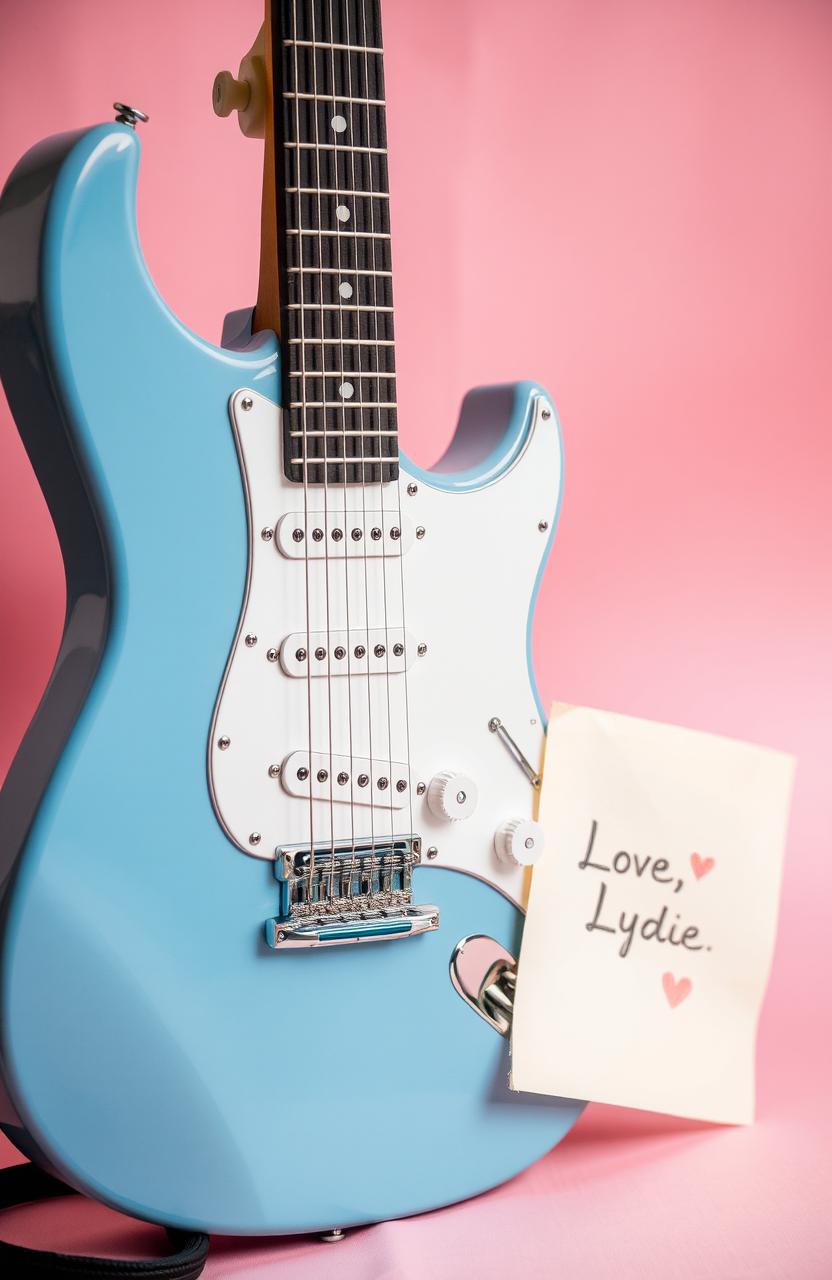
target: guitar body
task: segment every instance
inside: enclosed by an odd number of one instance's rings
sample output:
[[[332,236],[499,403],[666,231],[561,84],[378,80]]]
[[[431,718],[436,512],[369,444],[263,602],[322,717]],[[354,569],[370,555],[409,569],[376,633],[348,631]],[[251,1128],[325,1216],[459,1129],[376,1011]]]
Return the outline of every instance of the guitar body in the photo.
[[[279,351],[271,332],[218,349],[184,329],[159,297],[140,258],[133,211],[140,144],[131,129],[117,123],[44,142],[17,166],[0,203],[0,367],[13,411],[55,519],[67,568],[66,631],[51,681],[10,772],[2,797],[0,1027],[3,1131],[28,1155],[94,1197],[140,1218],[233,1234],[300,1232],[394,1218],[469,1197],[514,1175],[559,1141],[578,1115],[581,1104],[510,1093],[507,1041],[466,1005],[448,977],[453,948],[468,935],[487,934],[516,956],[522,924],[523,871],[495,857],[492,835],[503,819],[532,817],[534,789],[487,722],[499,715],[538,768],[543,734],[527,661],[530,608],[558,511],[561,458],[556,420],[543,393],[529,385],[512,389],[507,423],[488,420],[489,397],[473,398],[442,472],[423,472],[402,459],[394,507],[427,532],[411,540],[401,562],[407,586],[406,632],[427,647],[409,666],[410,808],[368,819],[420,835],[422,855],[413,872],[413,901],[435,906],[439,926],[409,939],[283,951],[268,944],[267,925],[277,910],[276,846],[301,839],[308,806],[267,773],[271,742],[279,764],[304,746],[297,703],[329,682],[293,678],[264,652],[309,625],[297,610],[304,569],[259,533],[303,505],[303,491],[281,476]],[[476,777],[480,802],[471,820],[442,823],[414,788],[447,766]],[[360,806],[314,803],[331,816],[323,840],[348,835]]]

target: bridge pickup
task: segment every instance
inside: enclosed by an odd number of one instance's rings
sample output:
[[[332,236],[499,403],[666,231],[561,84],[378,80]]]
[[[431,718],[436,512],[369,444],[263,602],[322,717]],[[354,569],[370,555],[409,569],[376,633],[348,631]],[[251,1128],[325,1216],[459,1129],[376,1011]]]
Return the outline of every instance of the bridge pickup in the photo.
[[[287,675],[297,678],[376,674],[381,675],[401,673],[412,665],[416,651],[416,643],[411,634],[398,627],[363,630],[355,629],[325,632],[301,632],[288,635],[280,646],[280,664]]]
[[[412,872],[421,859],[421,839],[410,834],[385,841],[354,843],[347,840],[313,848],[297,845],[276,850],[275,871],[279,894],[277,916],[266,922],[266,940],[273,949],[328,946],[359,942],[396,940],[439,928],[439,911],[435,905],[415,905],[412,900]]]
[[[415,531],[413,522],[399,510],[371,511],[341,511],[288,512],[277,522],[275,542],[278,550],[287,558],[299,560],[311,559],[360,558],[387,556],[400,557],[413,546]]]

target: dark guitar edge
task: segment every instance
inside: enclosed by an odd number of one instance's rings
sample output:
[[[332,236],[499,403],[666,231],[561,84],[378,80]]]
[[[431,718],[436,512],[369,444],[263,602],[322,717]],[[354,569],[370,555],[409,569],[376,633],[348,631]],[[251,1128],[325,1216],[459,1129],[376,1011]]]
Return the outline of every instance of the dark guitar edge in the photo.
[[[28,833],[54,770],[92,686],[105,649],[111,610],[112,577],[103,525],[91,480],[79,455],[71,424],[55,389],[40,302],[42,245],[52,193],[60,168],[82,132],[51,137],[27,153],[12,173],[0,197],[0,375],[15,422],[53,519],[63,556],[66,584],[66,609],[61,643],[49,680],[0,791],[0,938],[16,872],[23,855]]]

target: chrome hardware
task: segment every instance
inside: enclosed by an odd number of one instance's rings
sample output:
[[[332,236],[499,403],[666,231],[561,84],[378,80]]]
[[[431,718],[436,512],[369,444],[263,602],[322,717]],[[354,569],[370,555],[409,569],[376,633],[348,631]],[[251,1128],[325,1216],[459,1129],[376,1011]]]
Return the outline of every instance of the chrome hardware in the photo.
[[[538,524],[538,529],[540,532],[544,532],[548,530],[549,526],[549,522],[545,520],[540,520]]]
[[[363,536],[363,531],[359,528],[353,528],[351,536],[354,541],[360,541]]]
[[[316,776],[318,782],[323,783],[328,780],[328,771],[325,769],[319,769]]]
[[[499,717],[492,717],[488,723],[489,732],[496,733],[514,758],[526,774],[534,788],[539,788],[541,783],[541,776],[524,755],[520,748],[508,732]]]
[[[410,549],[417,535],[414,526],[408,517],[384,513],[387,519],[395,519],[396,523],[385,530],[377,525],[370,525],[374,514],[379,519],[379,513],[346,510],[330,514],[329,519],[345,522],[336,527],[318,526],[309,531],[307,517],[303,511],[286,512],[277,523],[275,535],[277,549],[287,558],[296,560],[330,557],[400,556]],[[326,545],[326,536],[330,537],[330,546]],[[304,537],[304,528],[309,532],[309,537]],[[320,520],[324,513],[315,513]]]
[[[378,778],[376,786],[380,790],[386,790],[390,784],[387,777],[383,776]],[[397,782],[396,790],[400,792],[406,788],[400,787]]]
[[[292,533],[292,538],[295,543],[299,543],[303,541],[304,537],[304,531],[299,528],[295,528]]]
[[[257,643],[257,635],[250,633],[245,636],[245,645],[250,648],[255,646]]]
[[[416,483],[412,482],[407,485],[407,493],[410,497],[415,496],[418,491],[418,487]]]
[[[343,532],[340,528],[336,528],[332,530],[331,535],[332,539],[336,542],[340,542],[343,538]]]
[[[426,531],[424,526],[417,526],[416,531],[416,538],[419,540],[423,539]]]
[[[462,999],[497,1032],[506,1037],[510,1034],[516,983],[516,960],[494,939],[485,935],[471,935],[460,940],[452,954],[449,967],[452,984]]]
[[[541,412],[541,416],[544,421],[548,421],[551,416],[552,412],[550,408],[544,407]]]
[[[385,653],[385,646],[381,644],[377,644],[374,648],[374,652],[375,656],[379,658],[384,657]]]
[[[334,657],[338,660],[342,660],[346,655],[346,650],[342,645],[337,645],[334,649]]]
[[[115,102],[112,107],[116,112],[116,122],[121,123],[130,127],[135,130],[137,123],[147,123],[150,117],[141,110],[119,102]]]
[[[332,1228],[331,1230],[320,1235],[320,1241],[328,1243],[335,1243],[340,1242],[347,1238],[344,1230],[340,1228]]]
[[[274,530],[270,527],[264,527],[261,531],[260,535],[262,540],[266,542],[271,541],[274,535]]]
[[[363,658],[366,654],[366,650],[365,646],[361,645],[356,645],[354,652],[354,656],[359,659]]]
[[[400,793],[405,791],[407,788],[407,783],[405,779],[399,779],[396,784],[396,788]]]
[[[271,764],[268,769],[268,777],[275,779],[280,776],[281,768],[280,764]]]
[[[315,658],[319,661],[323,661],[326,656],[326,649],[322,646],[320,646],[315,649]]]
[[[414,637],[397,626],[384,629],[380,628],[367,632],[356,629],[293,633],[283,638],[279,651],[281,666],[287,676],[305,679],[310,675],[317,677],[330,677],[373,674],[392,675],[403,672],[411,666],[416,652]],[[314,666],[310,674],[307,665],[307,642],[320,666]],[[327,656],[327,640],[332,661],[323,663]],[[349,655],[347,648],[348,640],[353,646]]]
[[[231,743],[231,739],[226,735],[222,735],[218,740],[217,744],[219,749],[223,751],[227,750]]]
[[[390,537],[394,540],[399,540],[401,536],[401,530],[397,527],[393,527],[390,531]]]
[[[313,530],[312,537],[314,542],[319,543],[323,540],[323,530],[317,527]]]
[[[417,652],[420,657],[425,655],[427,652],[427,644],[424,642],[420,642],[417,648]]]
[[[279,650],[273,647],[272,647],[267,650],[266,655],[268,661],[273,663],[277,661],[279,657]]]
[[[349,780],[349,776],[347,772],[342,771],[337,774],[337,781],[339,785],[346,785]]]
[[[343,841],[311,849],[309,845],[294,845],[276,849],[275,875],[279,888],[278,915],[266,923],[267,942],[275,949],[322,946],[358,942],[392,940],[439,928],[439,913],[436,905],[412,905],[412,872],[421,859],[421,841],[416,835],[399,836],[385,843]]]
[[[249,837],[249,842],[252,846],[256,846],[260,844],[262,838],[260,832],[252,832]]]
[[[309,770],[305,767],[301,767],[297,769],[297,773],[296,775],[299,781],[304,782],[309,778]]]
[[[424,782],[420,782],[417,784],[416,791],[418,796],[424,796],[426,789],[426,785]]]
[[[428,860],[435,860],[438,855],[438,848],[435,846],[430,846],[427,851],[427,856]]]
[[[364,773],[360,773],[357,779],[358,786],[363,788],[367,786],[369,782],[369,776]]]
[[[242,410],[248,412],[253,408],[253,398],[249,396],[244,396],[239,403]]]
[[[371,531],[371,536],[372,540],[377,541],[381,539],[382,535],[381,529],[377,527],[373,527]]]
[[[305,649],[299,647],[295,652],[295,658],[299,663],[305,661],[307,657],[307,653]]]

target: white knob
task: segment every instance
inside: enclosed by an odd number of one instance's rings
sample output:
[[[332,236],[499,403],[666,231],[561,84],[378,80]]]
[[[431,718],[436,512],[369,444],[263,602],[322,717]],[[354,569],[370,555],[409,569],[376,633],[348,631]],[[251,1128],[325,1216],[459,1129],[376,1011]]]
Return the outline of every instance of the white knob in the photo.
[[[428,786],[427,799],[430,810],[436,817],[454,821],[470,817],[476,809],[478,798],[478,789],[472,778],[462,773],[442,772],[435,777]]]
[[[500,827],[495,835],[495,848],[498,855],[503,861],[522,866],[534,865],[542,856],[544,849],[544,834],[542,826],[533,820],[512,820]]]

